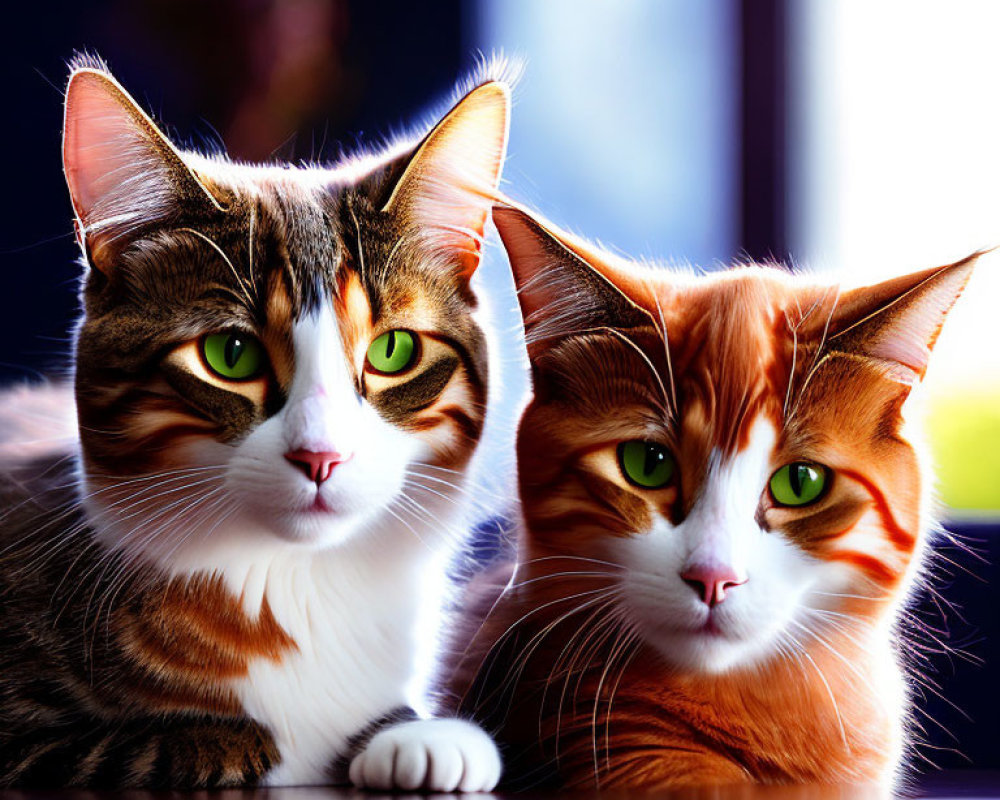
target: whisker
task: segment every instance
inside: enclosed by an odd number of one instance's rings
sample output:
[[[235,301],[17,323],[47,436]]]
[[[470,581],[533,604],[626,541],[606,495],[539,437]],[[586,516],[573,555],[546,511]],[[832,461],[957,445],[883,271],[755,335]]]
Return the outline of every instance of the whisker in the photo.
[[[209,237],[201,232],[195,229],[187,227],[176,228],[176,232],[183,232],[191,234],[208,244],[222,259],[229,268],[236,280],[248,304],[248,309],[252,310],[256,308],[257,304],[252,294],[252,287],[248,285],[233,263],[219,245]]]
[[[650,291],[656,304],[658,315],[660,333],[663,340],[665,357],[668,373],[668,380],[671,392],[670,391],[671,408],[672,414],[676,415],[677,411],[677,395],[668,335],[668,331],[658,293],[651,286]]]

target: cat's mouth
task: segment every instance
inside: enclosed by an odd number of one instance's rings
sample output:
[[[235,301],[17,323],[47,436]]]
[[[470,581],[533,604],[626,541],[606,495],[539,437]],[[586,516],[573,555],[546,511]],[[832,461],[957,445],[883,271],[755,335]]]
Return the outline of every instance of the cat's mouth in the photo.
[[[717,617],[710,612],[704,623],[693,631],[695,635],[703,636],[713,638],[728,638],[728,635],[719,624]]]
[[[334,513],[336,510],[334,506],[323,497],[321,493],[317,492],[312,502],[299,510],[299,513],[310,514],[321,514]]]
[[[667,630],[672,637],[681,637],[693,641],[733,641],[742,638],[730,623],[719,612],[709,610],[704,616],[700,615],[689,622],[676,625],[668,626]]]

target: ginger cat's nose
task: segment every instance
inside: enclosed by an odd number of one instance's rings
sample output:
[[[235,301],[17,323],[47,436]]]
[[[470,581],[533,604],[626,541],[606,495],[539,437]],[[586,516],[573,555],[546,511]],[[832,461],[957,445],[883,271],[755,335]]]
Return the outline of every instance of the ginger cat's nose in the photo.
[[[714,607],[725,600],[727,590],[746,583],[748,578],[730,566],[718,564],[695,564],[688,566],[680,576],[698,595],[703,602],[710,607]]]
[[[285,459],[305,474],[314,482],[319,485],[328,480],[336,466],[351,458],[335,451],[327,451],[319,452],[303,449],[298,449],[285,454]]]

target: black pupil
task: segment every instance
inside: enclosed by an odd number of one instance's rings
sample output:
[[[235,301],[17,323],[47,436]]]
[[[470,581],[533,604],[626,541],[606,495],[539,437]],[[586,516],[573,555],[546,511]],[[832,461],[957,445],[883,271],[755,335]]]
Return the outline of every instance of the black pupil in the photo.
[[[790,469],[789,478],[789,482],[793,492],[797,496],[801,496],[804,481],[807,480],[810,474],[810,468],[802,463],[794,466]]]
[[[224,350],[224,359],[228,368],[232,369],[238,362],[245,348],[245,343],[238,337],[234,335],[228,337]]]
[[[654,445],[646,445],[643,470],[645,476],[650,476],[664,459],[664,452]]]
[[[396,346],[396,340],[395,331],[387,333],[386,346],[386,351],[385,355],[387,359],[391,359]]]

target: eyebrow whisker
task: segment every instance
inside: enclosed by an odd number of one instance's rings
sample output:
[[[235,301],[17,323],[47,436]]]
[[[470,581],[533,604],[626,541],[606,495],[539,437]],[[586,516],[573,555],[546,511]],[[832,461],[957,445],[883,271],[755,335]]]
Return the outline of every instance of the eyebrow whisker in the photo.
[[[208,236],[192,228],[184,227],[176,229],[179,232],[185,232],[193,235],[208,244],[211,248],[217,252],[232,272],[248,304],[248,308],[252,310],[255,308],[256,304],[250,290],[244,278],[241,276],[233,263],[218,244]]]

